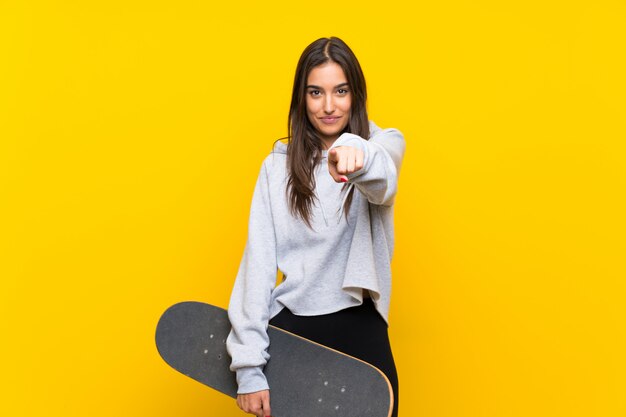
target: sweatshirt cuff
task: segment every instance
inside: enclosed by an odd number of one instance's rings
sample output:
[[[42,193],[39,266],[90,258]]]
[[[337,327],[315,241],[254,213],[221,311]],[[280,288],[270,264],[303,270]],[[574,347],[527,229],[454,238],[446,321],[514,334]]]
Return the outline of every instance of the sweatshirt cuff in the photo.
[[[262,371],[262,367],[247,367],[236,369],[236,376],[238,387],[237,394],[244,394],[269,389],[268,383],[264,374]]]

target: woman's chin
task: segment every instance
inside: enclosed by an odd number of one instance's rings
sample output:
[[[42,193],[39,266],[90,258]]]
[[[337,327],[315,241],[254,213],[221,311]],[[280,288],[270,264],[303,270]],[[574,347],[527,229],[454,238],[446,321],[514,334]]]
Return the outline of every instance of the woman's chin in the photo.
[[[344,127],[336,127],[330,128],[327,126],[319,126],[318,128],[318,132],[324,139],[329,140],[334,140],[339,137]]]

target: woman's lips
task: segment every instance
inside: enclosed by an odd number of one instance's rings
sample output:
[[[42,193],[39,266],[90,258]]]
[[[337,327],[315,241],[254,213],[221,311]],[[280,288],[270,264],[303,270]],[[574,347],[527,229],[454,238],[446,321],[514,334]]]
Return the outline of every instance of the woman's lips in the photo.
[[[333,124],[337,122],[340,118],[340,116],[337,116],[333,117],[324,117],[320,119],[324,124]]]

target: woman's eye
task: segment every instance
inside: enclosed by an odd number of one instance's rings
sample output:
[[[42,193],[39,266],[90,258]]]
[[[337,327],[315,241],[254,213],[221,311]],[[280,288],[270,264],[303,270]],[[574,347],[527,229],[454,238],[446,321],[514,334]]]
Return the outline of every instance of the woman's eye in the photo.
[[[318,90],[311,90],[309,93],[313,96],[318,96],[320,93],[320,91]]]
[[[339,89],[338,92],[341,95],[347,94],[348,92],[348,90],[344,89]]]

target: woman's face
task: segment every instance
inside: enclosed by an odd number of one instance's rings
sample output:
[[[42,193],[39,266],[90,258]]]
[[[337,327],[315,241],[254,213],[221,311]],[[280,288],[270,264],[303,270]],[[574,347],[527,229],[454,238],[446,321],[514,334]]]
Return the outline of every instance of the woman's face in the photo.
[[[349,122],[351,105],[351,91],[343,70],[337,63],[330,61],[312,69],[308,75],[306,87],[306,101],[307,115],[309,120],[316,130],[326,149],[337,139]]]

